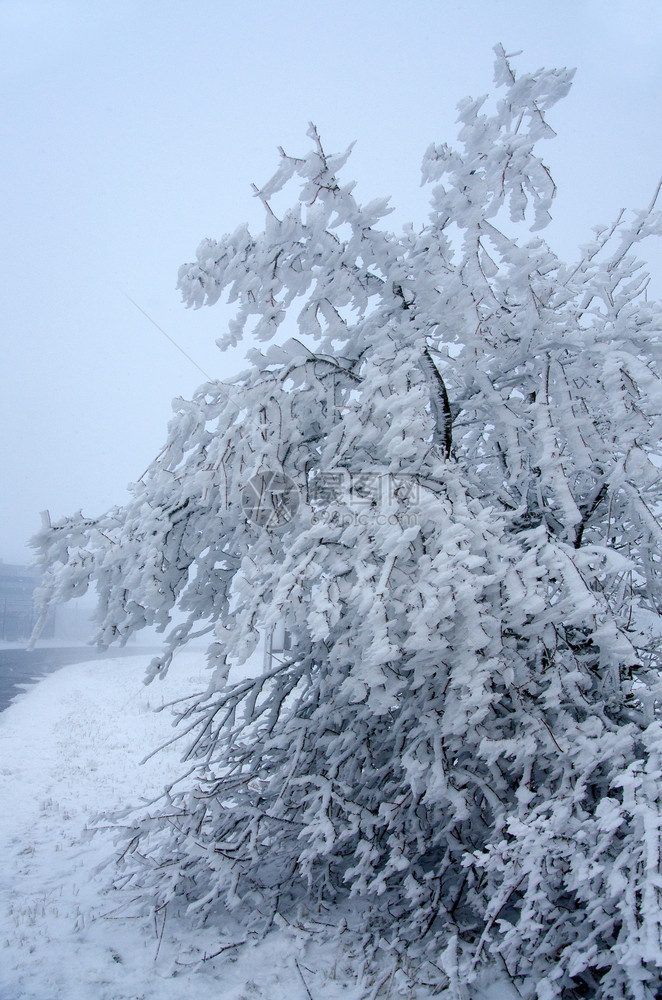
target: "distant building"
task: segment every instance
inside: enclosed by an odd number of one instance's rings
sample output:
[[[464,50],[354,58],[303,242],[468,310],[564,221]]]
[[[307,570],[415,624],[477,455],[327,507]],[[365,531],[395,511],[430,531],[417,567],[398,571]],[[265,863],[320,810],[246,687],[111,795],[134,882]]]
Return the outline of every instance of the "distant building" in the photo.
[[[40,580],[40,575],[38,571],[22,566],[11,565],[0,562],[0,640],[7,641],[27,640],[30,636],[37,619],[33,598],[33,593]],[[41,634],[41,638],[52,638],[54,634],[55,616],[51,613]]]
[[[293,641],[292,633],[288,630],[283,622],[280,622],[270,630],[265,639],[263,668],[265,673],[284,662],[288,658],[287,654],[292,651]]]

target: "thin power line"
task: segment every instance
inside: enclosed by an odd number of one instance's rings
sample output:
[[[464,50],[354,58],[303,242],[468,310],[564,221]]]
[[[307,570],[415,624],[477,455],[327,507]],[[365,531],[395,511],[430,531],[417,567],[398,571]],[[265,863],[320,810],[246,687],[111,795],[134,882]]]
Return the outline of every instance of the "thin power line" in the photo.
[[[124,293],[125,297],[144,315],[146,319],[162,333],[173,345],[178,350],[203,374],[208,381],[213,381],[215,380],[172,338],[161,326],[125,292]]]
[[[211,377],[169,334],[127,293],[123,292],[125,296],[143,316],[179,350],[205,377],[210,382],[214,381],[219,389],[233,405],[262,431],[262,426],[239,401],[234,398],[232,394],[223,383]]]

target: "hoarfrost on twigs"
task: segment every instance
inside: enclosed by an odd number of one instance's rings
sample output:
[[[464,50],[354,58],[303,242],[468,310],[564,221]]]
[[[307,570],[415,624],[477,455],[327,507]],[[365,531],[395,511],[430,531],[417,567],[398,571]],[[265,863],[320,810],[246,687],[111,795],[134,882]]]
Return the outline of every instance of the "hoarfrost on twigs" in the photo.
[[[132,814],[122,877],[146,907],[182,903],[211,920],[220,901],[264,929],[278,916],[354,899],[356,943],[433,961],[441,983],[461,990],[481,963],[499,960],[525,997],[655,1000],[662,989],[662,951],[659,673],[661,464],[660,307],[647,301],[637,244],[662,226],[655,206],[597,231],[575,262],[563,263],[538,234],[549,219],[556,188],[537,144],[554,135],[546,114],[570,87],[572,72],[547,69],[519,76],[499,46],[494,77],[501,96],[460,102],[458,147],[433,143],[423,158],[423,180],[430,188],[431,214],[425,227],[396,235],[380,227],[389,205],[381,198],[362,206],[340,174],[348,155],[328,156],[314,126],[308,154],[282,157],[275,177],[256,193],[265,205],[265,231],[255,236],[244,226],[219,241],[205,240],[179,277],[184,300],[197,308],[227,295],[237,308],[227,339],[280,340],[250,353],[248,370],[225,383],[206,383],[191,401],[178,401],[165,447],[122,508],[91,520],[77,515],[46,526],[35,540],[44,569],[43,608],[96,584],[100,599],[99,642],[124,641],[144,625],[170,631],[152,673],[164,674],[181,645],[208,633],[211,684],[181,709],[190,771],[163,802]],[[280,623],[292,641],[259,677],[231,680],[263,634]],[[299,185],[292,210],[277,215],[269,200]],[[260,519],[266,502],[283,516]]]

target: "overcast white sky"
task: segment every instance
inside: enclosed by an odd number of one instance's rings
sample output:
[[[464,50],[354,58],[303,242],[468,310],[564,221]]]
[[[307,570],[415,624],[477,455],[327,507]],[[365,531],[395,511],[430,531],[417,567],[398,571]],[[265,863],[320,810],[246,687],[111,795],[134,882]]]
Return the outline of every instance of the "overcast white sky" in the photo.
[[[247,345],[225,356],[214,346],[226,318],[221,307],[194,312],[182,308],[175,287],[177,271],[205,236],[218,237],[245,221],[259,227],[262,217],[249,185],[266,181],[275,170],[279,143],[293,154],[308,150],[307,121],[315,121],[330,152],[359,140],[343,176],[357,180],[359,201],[390,194],[397,210],[390,225],[424,221],[426,208],[419,184],[420,158],[430,141],[455,141],[455,102],[491,89],[493,45],[501,40],[509,51],[524,50],[516,65],[523,70],[570,64],[578,69],[572,93],[550,116],[559,137],[544,150],[559,189],[554,224],[545,235],[566,257],[589,235],[592,224],[611,221],[620,208],[646,205],[662,172],[662,0],[557,0],[553,3],[516,0],[336,0],[322,5],[296,0],[106,0],[0,0],[0,76],[3,92],[0,140],[2,354],[0,364],[0,559],[26,562],[25,540],[38,528],[38,512],[95,514],[125,499],[126,484],[138,478],[163,444],[173,396],[190,396],[203,377],[124,297],[130,295],[214,378],[240,370]],[[649,248],[658,295],[662,289],[662,254]]]

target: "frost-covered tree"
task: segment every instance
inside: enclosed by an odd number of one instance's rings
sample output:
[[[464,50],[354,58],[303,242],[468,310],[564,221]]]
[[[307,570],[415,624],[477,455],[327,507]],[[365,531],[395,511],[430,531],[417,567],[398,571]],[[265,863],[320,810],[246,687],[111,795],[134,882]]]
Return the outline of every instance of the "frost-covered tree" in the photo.
[[[599,229],[574,263],[564,264],[535,232],[546,225],[556,188],[535,144],[553,135],[545,115],[570,88],[571,72],[554,70],[516,76],[503,49],[496,49],[497,102],[465,99],[459,106],[459,146],[431,145],[422,162],[433,205],[427,225],[393,234],[380,223],[389,210],[383,198],[363,205],[339,174],[348,156],[328,156],[311,126],[312,151],[299,159],[283,153],[276,176],[257,193],[265,208],[265,231],[255,236],[244,226],[217,242],[206,239],[179,277],[184,299],[197,308],[225,296],[238,307],[222,346],[249,335],[271,346],[249,351],[249,369],[231,381],[205,383],[190,402],[177,401],[166,446],[133,490],[130,502],[98,518],[73,517],[46,525],[35,541],[45,570],[44,607],[96,586],[100,602],[99,643],[122,642],[145,625],[170,632],[149,676],[164,674],[177,648],[208,633],[209,687],[182,704],[179,730],[188,736],[188,773],[157,803],[134,814],[122,864],[147,906],[182,905],[210,920],[223,903],[252,925],[268,928],[276,916],[332,905],[354,925],[366,945],[431,959],[451,983],[466,982],[484,961],[505,966],[524,997],[654,1000],[662,989],[662,728],[659,717],[660,555],[661,309],[649,302],[636,244],[662,227],[655,206]],[[254,650],[259,636],[286,623],[293,647],[260,676],[229,680]],[[293,184],[300,189],[293,209],[278,209]]]

